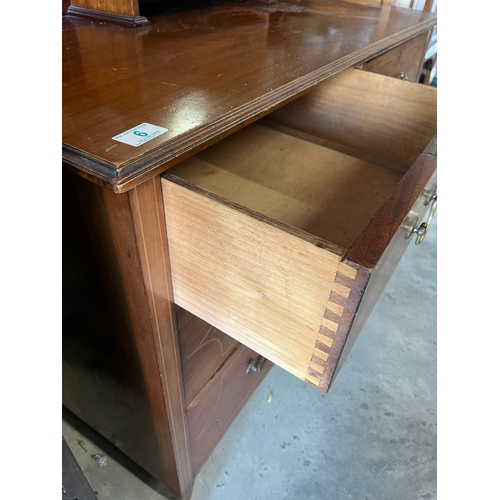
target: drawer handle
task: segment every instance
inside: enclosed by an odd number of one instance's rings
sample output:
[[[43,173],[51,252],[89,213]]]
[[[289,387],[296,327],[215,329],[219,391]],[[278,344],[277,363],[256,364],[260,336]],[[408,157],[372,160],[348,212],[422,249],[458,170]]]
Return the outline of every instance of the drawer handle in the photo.
[[[407,238],[409,238],[414,234],[416,234],[415,244],[418,245],[424,240],[431,223],[436,211],[437,207],[437,193],[435,192],[426,202],[424,205],[428,205],[432,200],[432,203],[427,220],[421,223],[419,227],[417,223],[408,234]]]
[[[247,368],[246,373],[247,375],[251,373],[258,372],[260,372],[262,369],[267,360],[267,359],[261,356],[260,356],[252,360],[252,361]]]
[[[405,72],[400,72],[399,76],[396,78],[401,79],[407,81],[408,79],[408,77],[403,73]]]

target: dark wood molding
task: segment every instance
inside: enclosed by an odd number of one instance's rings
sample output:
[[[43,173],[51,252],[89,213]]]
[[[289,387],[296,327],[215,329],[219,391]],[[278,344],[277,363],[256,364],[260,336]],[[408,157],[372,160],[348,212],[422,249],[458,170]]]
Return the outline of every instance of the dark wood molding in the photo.
[[[131,16],[95,10],[74,6],[70,6],[67,10],[67,15],[82,18],[124,26],[136,28],[139,27],[149,26],[151,23],[145,16]]]

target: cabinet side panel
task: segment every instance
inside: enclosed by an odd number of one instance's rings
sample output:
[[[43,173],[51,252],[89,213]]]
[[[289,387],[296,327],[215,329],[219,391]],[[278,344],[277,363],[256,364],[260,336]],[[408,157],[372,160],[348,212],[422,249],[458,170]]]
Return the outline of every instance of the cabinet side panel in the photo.
[[[86,182],[64,171],[63,178],[63,356],[62,364],[63,404],[75,414],[109,440],[150,473],[161,480],[165,480],[162,463],[136,345],[130,328],[120,311],[120,303],[123,299],[119,290],[117,273],[113,263],[114,257],[105,225],[106,212],[95,198],[93,208],[95,212],[85,220],[82,205],[78,196],[78,183]]]
[[[133,189],[127,195],[130,201],[131,216],[134,226],[134,240],[140,267],[134,273],[127,289],[129,300],[129,306],[137,336],[144,336],[154,349],[157,363],[154,367],[154,373],[147,356],[143,362],[143,369],[149,372],[156,392],[152,396],[158,416],[155,422],[165,425],[165,408],[171,446],[164,448],[168,469],[175,473],[179,486],[177,491],[184,498],[190,498],[193,482],[190,447],[185,409],[185,396],[182,380],[181,357],[173,300],[170,266],[170,261],[162,201],[161,182],[158,176]],[[113,200],[117,198],[112,192],[105,191]],[[122,258],[126,260],[126,254],[122,251]]]

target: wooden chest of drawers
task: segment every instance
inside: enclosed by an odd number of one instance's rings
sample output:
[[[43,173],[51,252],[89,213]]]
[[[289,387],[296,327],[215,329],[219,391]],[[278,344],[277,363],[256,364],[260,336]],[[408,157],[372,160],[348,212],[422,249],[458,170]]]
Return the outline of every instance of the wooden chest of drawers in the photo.
[[[391,60],[391,49],[412,60],[415,49],[436,22],[434,14],[319,0],[299,8],[293,1],[267,5],[226,5],[150,18],[151,26],[131,31],[105,24],[92,28],[87,20],[66,18],[63,23],[63,85],[64,239],[65,313],[63,375],[63,403],[184,499],[190,496],[194,477],[236,414],[274,362],[321,391],[327,391],[407,245],[425,232],[424,213],[436,204],[436,89],[385,76],[369,62]],[[142,122],[162,127],[163,132],[135,147],[113,139]]]

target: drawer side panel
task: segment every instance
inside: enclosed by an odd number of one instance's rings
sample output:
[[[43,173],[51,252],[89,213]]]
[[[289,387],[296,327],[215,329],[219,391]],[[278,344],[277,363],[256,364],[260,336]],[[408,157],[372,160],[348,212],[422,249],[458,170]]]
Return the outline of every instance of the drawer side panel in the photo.
[[[329,355],[342,349],[342,338],[336,332],[344,321],[344,306],[335,301],[337,296],[348,295],[350,288],[343,282],[336,279],[342,257],[246,214],[239,206],[221,203],[210,196],[177,184],[164,178],[162,182],[173,279],[174,299],[177,304],[216,327],[271,361],[303,380],[307,380],[322,390],[326,390],[334,370]],[[323,363],[323,373],[310,371],[319,364],[316,360],[318,356]],[[344,269],[344,273],[354,276],[354,271]],[[313,377],[319,378],[324,382],[316,382]],[[328,338],[322,346],[317,343]]]

